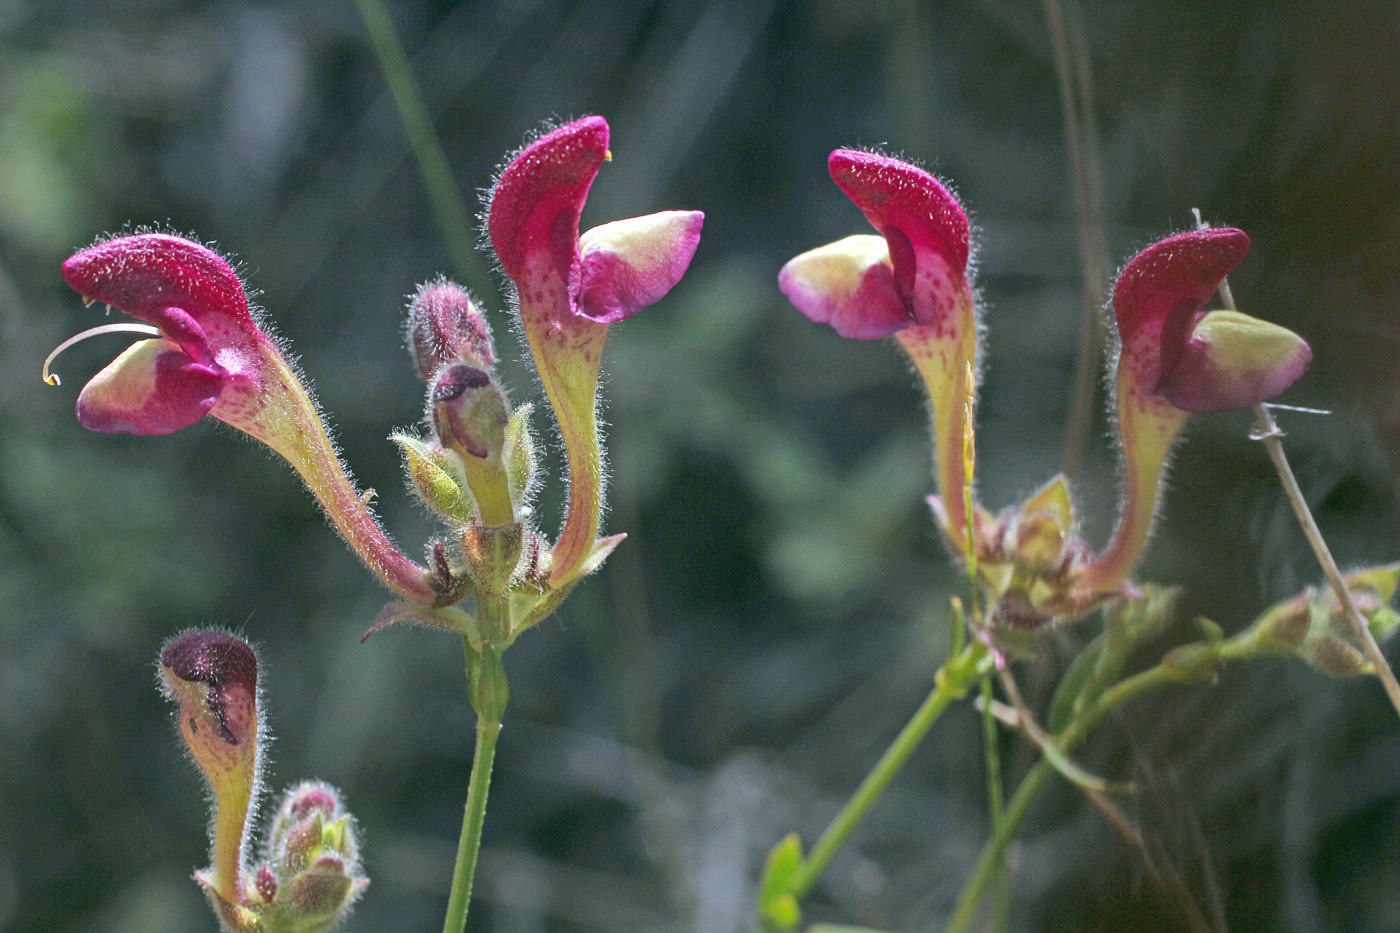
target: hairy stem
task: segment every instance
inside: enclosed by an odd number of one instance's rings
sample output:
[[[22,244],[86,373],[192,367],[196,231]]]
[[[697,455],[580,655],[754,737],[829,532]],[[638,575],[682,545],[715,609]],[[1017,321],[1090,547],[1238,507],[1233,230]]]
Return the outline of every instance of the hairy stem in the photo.
[[[984,846],[972,874],[964,885],[946,930],[950,933],[964,933],[969,929],[988,885],[994,878],[1006,847],[1048,779],[1055,773],[1055,768],[1048,758],[1042,757],[1025,776],[1007,805],[1001,825]],[[1162,685],[1190,680],[1197,674],[1191,670],[1160,664],[1112,686],[1074,719],[1057,737],[1057,745],[1066,753],[1082,742],[1106,713],[1142,693]],[[1211,651],[1199,657],[1197,663],[1205,668],[1213,663],[1232,659],[1239,655],[1233,642],[1221,642]]]

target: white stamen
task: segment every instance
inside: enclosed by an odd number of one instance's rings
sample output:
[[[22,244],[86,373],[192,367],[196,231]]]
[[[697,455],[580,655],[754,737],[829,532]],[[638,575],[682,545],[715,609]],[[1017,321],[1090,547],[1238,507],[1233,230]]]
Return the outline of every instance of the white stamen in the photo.
[[[45,383],[54,386],[60,385],[61,381],[56,373],[50,373],[49,366],[57,356],[69,347],[90,337],[115,332],[131,332],[157,337],[162,336],[160,329],[150,325],[123,322],[98,326],[82,332],[67,339],[51,352],[46,359],[43,366],[43,379]]]

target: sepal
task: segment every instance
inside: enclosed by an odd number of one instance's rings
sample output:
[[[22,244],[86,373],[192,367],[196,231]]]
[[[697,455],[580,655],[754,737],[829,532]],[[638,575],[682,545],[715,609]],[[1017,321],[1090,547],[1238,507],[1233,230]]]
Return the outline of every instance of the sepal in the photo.
[[[427,443],[407,435],[395,434],[390,437],[400,448],[403,455],[405,473],[410,487],[424,504],[436,514],[455,524],[468,524],[475,508],[475,501],[466,482],[465,469],[459,456],[435,443]]]
[[[469,613],[452,606],[429,608],[405,601],[394,601],[385,606],[361,638],[362,643],[372,635],[391,625],[403,622],[419,624],[464,636],[475,645],[482,641],[475,618]]]

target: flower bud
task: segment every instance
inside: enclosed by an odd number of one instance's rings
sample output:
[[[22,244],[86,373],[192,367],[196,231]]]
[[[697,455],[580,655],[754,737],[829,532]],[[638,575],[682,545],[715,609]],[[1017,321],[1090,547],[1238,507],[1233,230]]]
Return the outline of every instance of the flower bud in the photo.
[[[260,778],[261,759],[256,656],[249,645],[229,634],[199,629],[174,638],[163,648],[159,664],[163,692],[179,706],[180,731],[192,756],[208,781],[214,800],[212,867],[197,875],[218,908],[239,903],[242,892],[242,874],[251,806]]]
[[[432,419],[434,429],[444,446],[464,457],[499,460],[504,444],[505,428],[509,421],[504,398],[488,373],[481,369],[464,364],[455,364],[446,368],[438,374],[431,391]]]
[[[533,406],[527,403],[512,413],[505,432],[503,456],[512,500],[518,508],[527,503],[534,490],[535,468],[534,440],[528,418]]]
[[[436,443],[427,443],[405,435],[395,434],[390,438],[399,445],[403,454],[405,473],[412,489],[426,506],[441,517],[458,524],[468,523],[475,504],[466,482],[464,465],[456,454]]]
[[[488,324],[468,292],[451,281],[441,277],[420,287],[408,306],[408,343],[421,379],[430,383],[444,365],[463,361],[483,370],[494,367],[495,357]]]
[[[1334,591],[1328,586],[1320,591],[1310,588],[1291,598],[1276,603],[1259,616],[1249,628],[1261,650],[1294,655],[1329,675],[1340,676],[1373,673],[1374,669],[1359,645],[1358,639]],[[1400,581],[1400,563],[1357,570],[1344,576],[1344,581],[1353,602],[1375,638],[1385,638],[1400,619],[1389,605]]]
[[[320,781],[306,781],[286,791],[269,832],[265,864],[258,869],[256,887],[267,903],[260,912],[267,929],[304,931],[311,933],[328,930],[340,920],[369,883],[360,866],[353,817],[344,810],[336,790]]]
[[[1301,651],[1300,656],[1309,663],[1323,672],[1335,677],[1341,677],[1369,673],[1374,670],[1362,652],[1357,648],[1337,635],[1330,633],[1323,633]]]
[[[509,481],[502,462],[509,419],[506,401],[501,390],[488,373],[470,365],[458,363],[445,367],[438,373],[429,395],[430,413],[434,430],[442,446],[458,455],[463,464],[467,482],[479,508],[482,524],[503,525],[515,521]]]

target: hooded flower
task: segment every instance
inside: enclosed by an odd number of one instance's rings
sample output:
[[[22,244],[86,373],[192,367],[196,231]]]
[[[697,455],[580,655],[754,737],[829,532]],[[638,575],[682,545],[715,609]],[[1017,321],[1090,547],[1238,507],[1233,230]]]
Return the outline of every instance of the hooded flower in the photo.
[[[502,268],[515,285],[521,320],[540,378],[560,425],[570,466],[570,493],[567,519],[551,555],[551,584],[562,587],[596,563],[596,538],[602,506],[603,470],[595,408],[602,349],[609,324],[624,320],[665,295],[681,279],[698,245],[704,216],[698,211],[664,212],[606,224],[579,235],[578,222],[589,189],[603,162],[608,159],[609,127],[604,119],[593,115],[557,128],[531,142],[505,166],[491,194],[487,231]]]
[[[880,235],[855,235],[797,256],[779,271],[779,287],[797,309],[815,321],[830,324],[840,335],[869,340],[894,334],[926,383],[931,402],[940,503],[934,509],[953,548],[963,551],[968,521],[964,499],[970,480],[963,449],[975,388],[977,337],[975,302],[969,274],[970,234],[967,216],[957,199],[930,173],[892,157],[851,150],[835,150],[828,160],[832,179],[864,213]]]
[[[339,530],[364,561],[394,591],[417,604],[430,605],[440,597],[427,572],[403,555],[386,536],[341,465],[315,404],[280,351],[252,316],[244,288],[233,268],[215,252],[190,240],[160,232],[109,238],[70,257],[61,269],[65,280],[87,300],[105,302],[147,323],[142,325],[106,325],[67,341],[52,356],[85,335],[114,330],[134,330],[151,336],[129,348],[91,380],[78,396],[77,411],[81,424],[98,432],[155,435],[176,432],[209,414],[267,444],[292,464],[320,501]],[[45,380],[57,383],[45,364]]]
[[[1301,376],[1312,357],[1306,342],[1289,330],[1231,310],[1204,311],[1204,306],[1249,250],[1247,234],[1235,228],[1203,228],[1180,233],[1150,245],[1131,260],[1119,274],[1112,299],[1121,345],[1117,361],[1116,406],[1125,473],[1124,507],[1112,543],[1086,570],[1082,584],[1091,589],[1110,589],[1127,576],[1140,555],[1149,534],[1167,455],[1190,414],[1249,408],[1278,395]]]

